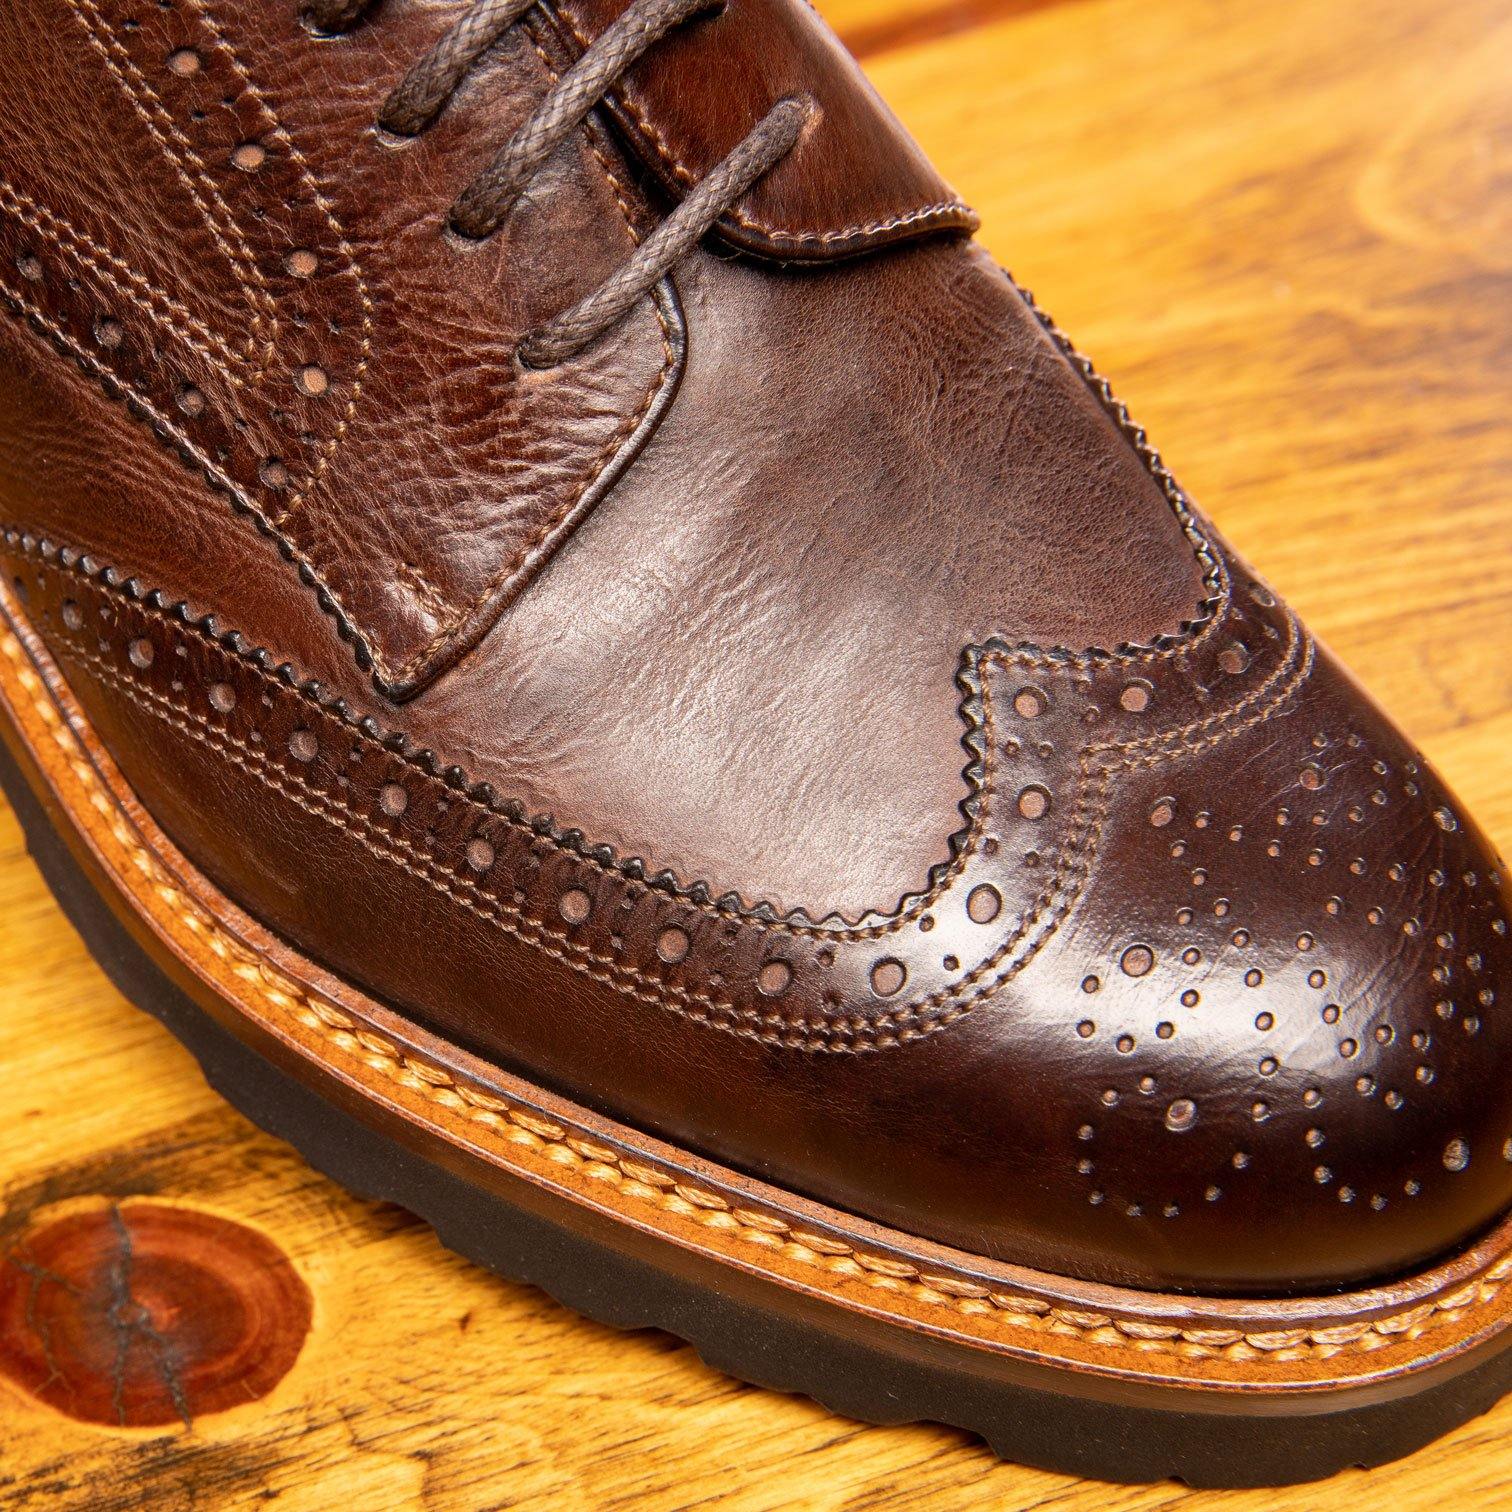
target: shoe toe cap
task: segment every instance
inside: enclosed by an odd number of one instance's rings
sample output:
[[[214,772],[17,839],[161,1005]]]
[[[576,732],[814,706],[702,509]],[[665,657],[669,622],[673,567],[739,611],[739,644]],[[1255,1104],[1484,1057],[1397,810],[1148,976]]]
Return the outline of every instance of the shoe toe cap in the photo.
[[[1181,766],[1132,774],[1120,794],[1087,892],[1058,943],[1060,991],[1077,997],[1067,1030],[1065,1146],[1098,1244],[1120,1257],[1103,1268],[1201,1289],[1308,1290],[1397,1274],[1464,1241],[1512,1204],[1512,905],[1505,872],[1487,841],[1427,765],[1323,653],[1285,715]],[[1098,964],[1073,983],[1079,961]]]

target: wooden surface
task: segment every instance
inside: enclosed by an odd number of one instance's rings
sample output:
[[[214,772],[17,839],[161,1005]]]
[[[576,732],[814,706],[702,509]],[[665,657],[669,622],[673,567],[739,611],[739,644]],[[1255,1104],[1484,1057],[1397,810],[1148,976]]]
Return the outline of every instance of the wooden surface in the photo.
[[[1501,844],[1512,851],[1512,10],[1501,0],[949,0],[820,0],[945,174],[983,214],[985,240],[1109,374],[1195,496],[1423,745]],[[238,1406],[176,1395],[144,1338],[128,1312],[100,1303],[127,1348],[150,1426],[125,1429],[72,1419],[0,1383],[0,1507],[34,1508],[484,1509],[977,1507],[1323,1509],[1358,1503],[1466,1508],[1512,1504],[1512,1402],[1433,1448],[1388,1469],[1287,1492],[1198,1496],[1175,1487],[1109,1488],[999,1464],[966,1436],[935,1427],[869,1429],[718,1376],[668,1337],[616,1334],[466,1266],[402,1211],[350,1198],[220,1104],[174,1041],[115,995],[48,900],[8,812],[0,815],[0,1234],[84,1211],[104,1244],[151,1230],[143,1199],[207,1214],[205,1285],[266,1239],[287,1257],[313,1302],[312,1328],[293,1366]]]

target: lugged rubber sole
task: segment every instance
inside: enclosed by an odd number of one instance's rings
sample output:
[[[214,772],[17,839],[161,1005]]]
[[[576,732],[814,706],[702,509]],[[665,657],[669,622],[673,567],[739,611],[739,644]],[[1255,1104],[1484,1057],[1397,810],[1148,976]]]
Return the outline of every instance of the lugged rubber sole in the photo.
[[[601,1117],[467,1054],[324,970],[241,912],[177,851],[132,796],[7,587],[0,587],[0,776],[50,888],[95,956],[128,998],[156,1017],[196,1055],[210,1083],[246,1115],[347,1187],[400,1203],[430,1223],[448,1247],[612,1326],[664,1328],[691,1342],[708,1363],[761,1386],[805,1393],[842,1414],[878,1423],[937,1420],[979,1433],[1002,1457],[1111,1481],[1179,1478],[1198,1486],[1282,1485],[1407,1454],[1488,1407],[1512,1384],[1512,1220],[1453,1258],[1391,1285],[1324,1297],[1261,1300],[1202,1298],[1093,1285],[951,1250],[807,1201]]]

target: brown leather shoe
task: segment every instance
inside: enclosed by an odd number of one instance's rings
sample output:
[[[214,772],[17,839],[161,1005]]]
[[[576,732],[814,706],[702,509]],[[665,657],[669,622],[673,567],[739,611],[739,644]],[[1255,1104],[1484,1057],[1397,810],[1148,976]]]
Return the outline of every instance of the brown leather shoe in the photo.
[[[938,1418],[979,1431],[1004,1454],[1102,1476],[1230,1483],[1295,1479],[1401,1454],[1486,1406],[1508,1380],[1512,1265],[1512,947],[1505,871],[1437,777],[1197,513],[1091,367],[970,240],[972,221],[800,0],[316,1],[18,2],[0,31],[0,494],[0,697],[12,795],[61,902],[126,989],[192,1047],[230,1098],[342,1179],[422,1212],[453,1246],[614,1323],[671,1327],[729,1370],[874,1419]]]

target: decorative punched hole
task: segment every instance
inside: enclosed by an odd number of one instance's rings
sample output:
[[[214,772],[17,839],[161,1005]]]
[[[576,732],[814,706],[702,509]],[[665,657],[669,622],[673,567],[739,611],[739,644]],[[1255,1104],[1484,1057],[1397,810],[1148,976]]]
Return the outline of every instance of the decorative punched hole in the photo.
[[[1299,778],[1302,787],[1310,791],[1315,791],[1322,788],[1325,780],[1321,769],[1312,763],[1302,768]]]
[[[208,699],[213,709],[222,714],[229,714],[234,708],[237,700],[235,691],[228,683],[216,682],[211,685],[208,691]]]
[[[1175,804],[1172,798],[1162,798],[1152,807],[1149,817],[1149,822],[1153,828],[1162,828],[1168,826],[1173,820],[1175,816]]]
[[[1155,956],[1150,947],[1143,945],[1134,945],[1126,949],[1120,960],[1120,967],[1126,975],[1136,978],[1142,977],[1150,973],[1155,964]]]
[[[675,926],[668,926],[662,930],[658,936],[656,949],[660,958],[667,964],[677,964],[686,958],[690,947],[689,937],[684,930]]]
[[[152,665],[155,653],[152,643],[145,638],[136,638],[131,641],[128,648],[128,658],[134,666],[140,669],[146,669]]]
[[[1013,703],[1016,714],[1025,719],[1035,719],[1044,714],[1048,708],[1049,702],[1047,695],[1037,688],[1027,687],[1017,691]]]
[[[991,923],[998,915],[1002,906],[1002,898],[996,887],[989,884],[982,884],[972,889],[967,899],[967,913],[972,921],[979,924]]]
[[[474,837],[468,843],[465,849],[465,859],[470,868],[479,873],[485,872],[492,866],[495,859],[495,848],[489,841],[481,837]]]
[[[1470,1162],[1470,1152],[1468,1144],[1463,1138],[1455,1138],[1446,1145],[1441,1159],[1446,1170],[1453,1172],[1461,1172],[1467,1168]]]
[[[1242,643],[1236,642],[1220,652],[1217,659],[1220,669],[1228,675],[1235,676],[1242,674],[1250,665],[1250,652]]]
[[[882,997],[889,997],[900,991],[906,980],[906,969],[900,961],[894,958],[885,958],[873,963],[870,974],[871,985],[875,994]]]
[[[757,975],[757,985],[760,992],[767,996],[779,996],[785,992],[791,984],[793,976],[792,968],[783,960],[769,960],[762,965]]]
[[[246,142],[237,146],[231,153],[231,162],[234,167],[243,172],[252,172],[262,167],[267,157],[266,149],[258,142]]]
[[[181,48],[168,55],[166,63],[170,72],[180,77],[192,77],[201,71],[202,60],[198,52],[191,48]]]
[[[312,364],[300,368],[296,375],[296,383],[301,392],[309,397],[320,397],[326,394],[330,385],[329,376],[323,368]]]
[[[591,913],[592,903],[587,892],[579,888],[573,888],[564,893],[559,903],[559,910],[564,920],[573,925],[579,925],[586,921]]]
[[[380,806],[384,814],[391,818],[397,818],[403,815],[407,808],[409,800],[407,790],[397,782],[384,783],[380,791],[379,798]]]
[[[113,350],[120,347],[124,339],[124,329],[118,321],[109,317],[103,317],[94,324],[94,336],[97,343],[104,349]]]
[[[1120,704],[1127,711],[1133,713],[1141,713],[1147,710],[1152,700],[1152,690],[1149,684],[1142,682],[1131,682],[1124,687],[1120,694]]]
[[[274,490],[281,490],[288,487],[290,480],[287,469],[278,458],[268,458],[263,461],[259,470],[259,476],[264,486]]]
[[[297,761],[306,762],[313,760],[318,753],[318,742],[316,736],[310,730],[301,728],[296,730],[290,735],[288,743],[289,752]]]
[[[284,260],[284,267],[290,275],[301,278],[313,277],[318,268],[318,258],[314,252],[306,248],[295,248],[288,253]]]
[[[72,600],[66,600],[62,607],[62,617],[65,627],[71,631],[78,631],[83,625],[83,612],[78,604]]]
[[[1094,1021],[1087,1019],[1079,1022],[1077,1026],[1077,1034],[1084,1039],[1092,1037],[1095,1034],[1096,1026]]]
[[[1101,985],[1101,981],[1099,977],[1095,975],[1087,975],[1081,983],[1082,991],[1087,994],[1093,994],[1100,990]]]
[[[44,277],[44,270],[41,262],[34,254],[26,253],[17,257],[16,262],[17,270],[24,279],[33,282],[41,282]]]
[[[191,418],[197,418],[204,413],[207,403],[203,392],[193,385],[185,384],[179,390],[177,396],[177,404],[182,413]]]
[[[1023,790],[1018,796],[1018,809],[1022,817],[1031,821],[1036,821],[1044,817],[1051,808],[1051,794],[1041,785],[1031,785]]]

